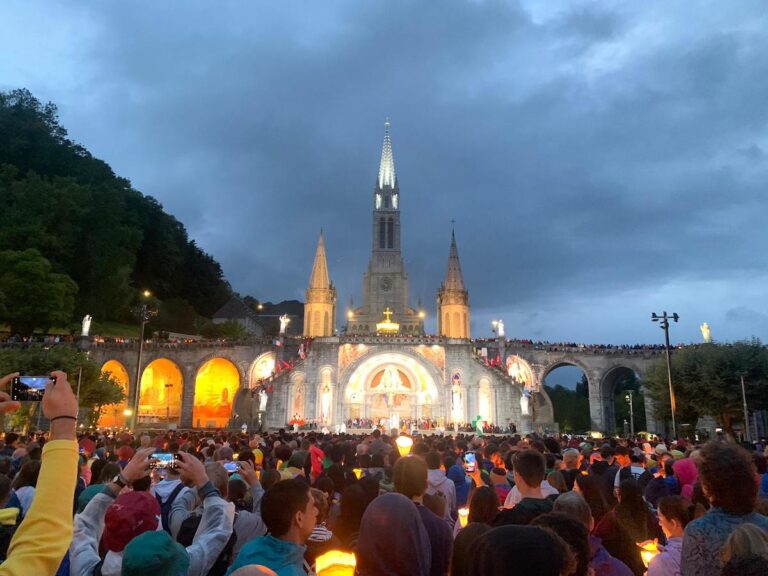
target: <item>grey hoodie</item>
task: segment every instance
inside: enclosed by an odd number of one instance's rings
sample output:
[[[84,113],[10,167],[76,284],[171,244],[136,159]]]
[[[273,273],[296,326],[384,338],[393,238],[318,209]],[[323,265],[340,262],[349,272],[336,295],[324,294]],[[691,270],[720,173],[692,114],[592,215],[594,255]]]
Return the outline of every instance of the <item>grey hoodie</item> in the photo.
[[[457,505],[455,484],[447,478],[445,472],[439,469],[428,470],[428,487],[426,493],[432,495],[441,493],[446,502],[445,515],[445,519],[452,526],[457,513]]]

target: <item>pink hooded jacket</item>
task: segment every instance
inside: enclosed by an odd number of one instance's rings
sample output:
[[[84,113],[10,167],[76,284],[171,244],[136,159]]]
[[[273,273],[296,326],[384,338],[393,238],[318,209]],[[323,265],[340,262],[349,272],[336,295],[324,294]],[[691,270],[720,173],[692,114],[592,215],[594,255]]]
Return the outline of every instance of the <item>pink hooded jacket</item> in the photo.
[[[673,463],[673,469],[680,485],[681,491],[681,496],[689,501],[692,501],[693,489],[698,477],[698,472],[694,462],[691,458],[683,458]]]

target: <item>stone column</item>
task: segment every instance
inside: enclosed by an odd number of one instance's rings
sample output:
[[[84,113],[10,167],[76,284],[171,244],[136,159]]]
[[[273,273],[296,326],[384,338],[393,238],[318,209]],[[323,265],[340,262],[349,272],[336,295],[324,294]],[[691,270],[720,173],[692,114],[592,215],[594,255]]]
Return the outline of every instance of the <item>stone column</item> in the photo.
[[[182,387],[180,423],[180,427],[185,428],[189,428],[197,425],[193,420],[193,409],[194,403],[195,381],[196,373],[194,364],[186,364],[182,369],[182,376],[183,380]]]

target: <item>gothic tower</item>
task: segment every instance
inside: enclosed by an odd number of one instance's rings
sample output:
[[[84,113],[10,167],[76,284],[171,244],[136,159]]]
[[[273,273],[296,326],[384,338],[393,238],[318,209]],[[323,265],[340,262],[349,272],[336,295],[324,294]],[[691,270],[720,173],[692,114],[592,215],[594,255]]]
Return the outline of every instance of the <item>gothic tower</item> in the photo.
[[[313,266],[306,295],[304,310],[304,325],[303,336],[308,337],[317,337],[332,336],[334,331],[336,309],[336,290],[329,278],[324,242],[323,233],[321,229]]]
[[[423,322],[418,313],[408,306],[408,279],[401,253],[400,192],[395,170],[390,133],[390,124],[388,119],[385,123],[385,131],[378,177],[374,187],[372,219],[372,249],[368,269],[364,275],[363,286],[363,306],[349,312],[347,332],[357,334],[370,334],[376,332],[376,323],[382,320],[386,309],[392,312],[391,320],[400,324],[400,333],[418,335],[423,334]]]
[[[452,238],[449,253],[448,264],[445,279],[437,295],[437,304],[438,334],[448,338],[456,338],[469,339],[470,311],[468,293],[465,287],[454,233],[452,231]]]

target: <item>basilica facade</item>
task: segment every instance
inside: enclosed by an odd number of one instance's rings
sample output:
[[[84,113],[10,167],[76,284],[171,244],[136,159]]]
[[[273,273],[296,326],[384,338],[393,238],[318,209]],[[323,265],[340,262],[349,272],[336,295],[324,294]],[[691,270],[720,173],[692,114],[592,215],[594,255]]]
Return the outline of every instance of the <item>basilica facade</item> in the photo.
[[[437,335],[425,334],[423,312],[409,303],[408,278],[401,249],[402,230],[400,216],[403,205],[395,169],[390,127],[386,122],[378,176],[372,193],[371,256],[363,278],[363,304],[347,311],[345,328],[336,331],[337,291],[330,279],[323,233],[320,234],[306,295],[303,336],[312,339],[302,358],[291,370],[276,377],[265,415],[267,427],[281,427],[291,422],[311,422],[330,430],[353,422],[360,427],[381,426],[387,429],[422,423],[449,431],[460,425],[483,423],[507,429],[550,431],[555,429],[551,402],[541,386],[540,374],[521,357],[501,354],[489,359],[481,344],[471,341],[469,293],[463,277],[455,234],[451,234],[445,278],[436,292],[437,312]],[[503,339],[503,326],[499,331],[500,343]]]

